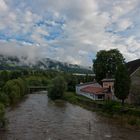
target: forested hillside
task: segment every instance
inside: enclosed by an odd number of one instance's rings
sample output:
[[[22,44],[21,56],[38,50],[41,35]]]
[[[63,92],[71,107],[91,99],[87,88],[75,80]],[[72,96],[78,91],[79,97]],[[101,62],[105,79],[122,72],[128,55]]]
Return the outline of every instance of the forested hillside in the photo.
[[[91,69],[77,65],[71,64],[66,63],[57,61],[47,58],[35,60],[32,60],[35,62],[27,61],[29,60],[25,57],[23,57],[19,58],[14,56],[15,57],[7,56],[0,55],[0,70],[9,70],[26,69],[34,69],[38,70],[36,69],[47,70],[54,70],[67,72],[80,73],[93,73]]]

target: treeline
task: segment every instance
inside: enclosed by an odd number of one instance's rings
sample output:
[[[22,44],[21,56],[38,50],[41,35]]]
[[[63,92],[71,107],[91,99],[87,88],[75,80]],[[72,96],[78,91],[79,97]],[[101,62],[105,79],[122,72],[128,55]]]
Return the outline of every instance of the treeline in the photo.
[[[64,74],[60,74],[54,78],[49,82],[48,89],[48,97],[52,99],[52,100],[59,99],[63,98],[64,96],[65,91],[72,92],[76,91],[75,90],[75,86],[80,83],[90,82],[93,81],[94,77],[92,76],[87,75],[85,76],[79,75],[75,75],[67,73],[62,73]]]
[[[3,93],[1,95],[5,96],[2,98],[0,98],[4,100],[0,101],[6,105],[14,104],[15,103],[27,93],[27,87],[26,83],[24,79],[18,78],[19,79],[15,79],[7,81],[3,88]]]
[[[84,76],[79,76],[74,75],[71,73],[67,73],[55,71],[32,70],[17,70],[15,71],[0,71],[0,128],[4,126],[5,125],[4,108],[11,105],[16,103],[20,100],[27,94],[28,94],[28,86],[47,86],[50,94],[48,94],[50,98],[51,97],[53,99],[59,98],[63,96],[64,90],[71,91],[75,91],[75,85],[82,82],[88,82],[93,80],[93,77],[88,75]]]
[[[9,106],[16,103],[17,102],[27,93],[27,87],[26,83],[23,79],[19,78],[18,79],[8,80],[5,84],[1,89],[0,94],[0,128],[3,128],[5,126],[5,122],[6,120],[4,114],[5,116],[5,107]]]

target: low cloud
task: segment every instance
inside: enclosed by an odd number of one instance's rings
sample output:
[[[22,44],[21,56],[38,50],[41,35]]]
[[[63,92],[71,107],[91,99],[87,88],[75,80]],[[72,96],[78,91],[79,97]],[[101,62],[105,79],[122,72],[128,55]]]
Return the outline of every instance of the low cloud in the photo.
[[[42,56],[43,49],[41,48],[43,47],[35,46],[32,44],[24,42],[20,43],[22,42],[18,42],[15,40],[8,41],[0,40],[0,54],[7,56],[14,56],[18,57],[21,61],[23,61],[22,58],[26,58],[26,62],[24,63],[37,63],[35,62],[42,58],[44,58],[44,56]]]
[[[140,35],[138,31],[140,20],[135,18],[140,10],[139,11],[140,1],[138,0],[124,0],[126,1],[118,0],[101,0],[103,1],[95,0],[54,0],[56,1],[48,0],[34,0],[34,4],[31,0],[20,2],[17,0],[12,1],[10,0],[0,0],[0,54],[16,56],[20,57],[25,56],[29,62],[33,62],[37,59],[47,57],[61,61],[66,61],[70,63],[78,64],[87,66],[92,64],[92,59],[94,59],[96,54],[98,50],[106,49],[106,50],[115,48],[119,49],[126,59],[127,61],[135,59],[140,58]]]

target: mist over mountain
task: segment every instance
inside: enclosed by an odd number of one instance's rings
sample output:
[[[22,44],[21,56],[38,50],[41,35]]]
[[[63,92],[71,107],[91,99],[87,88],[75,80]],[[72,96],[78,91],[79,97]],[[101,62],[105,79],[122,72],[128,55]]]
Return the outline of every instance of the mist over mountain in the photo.
[[[87,68],[82,66],[71,64],[64,62],[62,62],[50,59],[51,58],[35,58],[37,59],[33,61],[29,61],[28,58],[29,57],[22,57],[24,56],[20,57],[14,56],[0,55],[0,70],[7,70],[24,69],[32,69],[49,70],[54,70],[67,72],[80,73],[93,73],[91,69],[87,67]]]

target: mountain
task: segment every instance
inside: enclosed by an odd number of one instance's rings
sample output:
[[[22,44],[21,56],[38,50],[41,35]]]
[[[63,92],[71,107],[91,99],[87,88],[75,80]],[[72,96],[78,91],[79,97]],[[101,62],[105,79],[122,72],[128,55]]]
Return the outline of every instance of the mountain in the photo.
[[[29,61],[27,57],[23,57],[19,58],[15,56],[10,56],[0,55],[0,70],[7,70],[24,69],[32,69],[49,70],[55,70],[67,72],[80,73],[88,73],[92,74],[93,73],[91,69],[87,68],[86,68],[82,66],[71,64],[66,63],[50,59],[49,58],[37,59],[31,61],[31,60]]]

